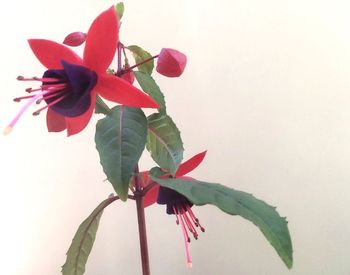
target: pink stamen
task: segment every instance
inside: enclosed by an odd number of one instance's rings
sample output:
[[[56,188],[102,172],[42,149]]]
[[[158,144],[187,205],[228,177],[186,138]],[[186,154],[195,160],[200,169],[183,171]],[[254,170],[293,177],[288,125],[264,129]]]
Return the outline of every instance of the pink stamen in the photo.
[[[25,90],[27,93],[31,93],[36,91],[40,91],[43,89],[39,88],[35,89],[30,88],[26,88]]]
[[[66,96],[67,95],[64,95],[60,97],[53,101],[47,105],[39,109],[34,112],[33,111],[33,115],[35,115],[35,116],[40,114],[40,112],[48,108],[53,105],[54,105],[63,100]]]
[[[199,220],[194,214],[191,208],[187,205],[186,204],[186,208],[189,214],[195,225],[196,226],[198,227],[198,225],[200,229],[202,232],[206,232],[205,231],[204,227],[200,224]]]
[[[37,78],[39,77],[26,78],[23,76],[19,76],[18,75],[17,80],[22,81],[32,81],[49,82],[55,82],[59,81],[58,79],[54,78]]]
[[[67,85],[64,83],[61,83],[57,84],[53,84],[45,85],[41,85],[41,88],[44,89],[61,89],[66,87]]]
[[[185,225],[181,214],[180,216],[180,220],[181,226],[183,233],[184,240],[185,244],[186,258],[187,265],[189,268],[192,267],[192,263],[189,251],[188,242],[189,244],[189,239]]]
[[[4,134],[7,134],[11,132],[14,126],[17,122],[18,120],[29,107],[30,106],[45,93],[43,92],[41,93],[39,93],[31,98],[20,110],[17,114],[5,129],[4,132]]]
[[[35,111],[32,115],[38,115],[43,110],[59,102],[65,98],[68,94],[66,93],[68,92],[65,88],[67,87],[66,83],[60,83],[59,84],[60,80],[55,78],[49,77],[44,77],[40,78],[38,77],[26,78],[23,76],[18,76],[16,80],[23,81],[39,81],[43,84],[38,88],[34,89],[32,88],[28,88],[24,90],[28,93],[38,92],[36,94],[32,94],[28,96],[18,97],[13,100],[19,103],[23,99],[30,99],[20,110],[10,123],[4,130],[4,134],[11,133],[12,129],[19,119],[23,114],[29,107],[31,105],[35,103],[39,104],[45,99],[53,98],[54,96],[59,98],[55,99],[46,106]]]
[[[178,225],[179,224],[179,220],[177,211],[174,205],[173,206],[173,210],[175,214],[176,218],[176,224]]]
[[[26,99],[35,97],[35,95],[32,95],[28,96],[19,97],[12,99],[16,102],[20,102],[22,99]]]
[[[185,212],[183,215],[185,219],[186,223],[189,228],[189,230],[193,235],[193,236],[197,241],[198,237],[198,234],[195,228],[191,222],[191,221],[187,215],[186,214]]]

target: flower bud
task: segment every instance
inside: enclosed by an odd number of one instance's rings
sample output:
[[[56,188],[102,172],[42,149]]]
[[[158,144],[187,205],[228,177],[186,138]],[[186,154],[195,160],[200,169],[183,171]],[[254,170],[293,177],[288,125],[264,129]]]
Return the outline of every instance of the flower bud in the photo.
[[[165,76],[172,77],[179,77],[182,73],[183,72],[186,65],[186,61],[187,61],[186,55],[174,49],[167,48],[163,48],[160,53],[158,57],[156,71],[157,69],[157,72]]]
[[[73,47],[78,46],[84,43],[86,39],[86,33],[80,32],[73,32],[66,36],[65,40],[64,38],[63,44]]]
[[[134,73],[131,69],[131,71],[129,71],[121,75],[121,78],[125,80],[131,84],[133,84],[133,83],[135,79]],[[131,67],[130,66],[129,64],[125,64],[123,67],[123,70],[127,70]]]

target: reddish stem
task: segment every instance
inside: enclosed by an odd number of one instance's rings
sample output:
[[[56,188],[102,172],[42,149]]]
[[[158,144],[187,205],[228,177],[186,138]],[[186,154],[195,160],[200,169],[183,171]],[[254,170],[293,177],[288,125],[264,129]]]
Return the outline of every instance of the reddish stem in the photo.
[[[117,52],[117,73],[115,74],[120,75],[122,71],[122,59],[121,55],[122,45],[119,41],[118,43]]]
[[[147,237],[146,230],[145,215],[143,201],[143,195],[142,188],[141,184],[139,180],[139,176],[138,165],[135,169],[135,176],[134,176],[136,188],[134,195],[136,201],[137,211],[138,225],[139,229],[140,249],[141,253],[142,269],[142,274],[145,275],[150,275],[150,269],[148,252]]]
[[[154,56],[153,56],[149,58],[142,61],[141,62],[134,65],[125,70],[123,70],[122,69],[121,74],[123,74],[127,73],[131,71],[135,68],[154,59],[158,57],[160,55],[156,55]]]

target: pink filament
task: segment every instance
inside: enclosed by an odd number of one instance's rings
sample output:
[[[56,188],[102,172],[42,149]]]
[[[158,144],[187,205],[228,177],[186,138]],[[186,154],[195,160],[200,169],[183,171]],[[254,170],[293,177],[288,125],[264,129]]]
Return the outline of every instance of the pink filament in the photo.
[[[13,128],[15,124],[16,124],[18,120],[29,107],[44,94],[45,94],[45,91],[42,92],[37,94],[30,99],[20,110],[14,118],[9,124],[7,127],[8,128]]]
[[[183,233],[184,240],[185,244],[186,258],[187,266],[190,267],[192,266],[192,263],[189,251],[188,243],[189,241],[190,240],[185,226],[182,215],[180,213],[180,220],[181,226]]]

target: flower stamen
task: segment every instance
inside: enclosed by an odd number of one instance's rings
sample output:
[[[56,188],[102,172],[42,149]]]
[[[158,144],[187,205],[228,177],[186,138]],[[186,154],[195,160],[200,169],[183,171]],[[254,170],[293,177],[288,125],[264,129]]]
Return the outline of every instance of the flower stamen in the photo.
[[[189,239],[188,234],[181,214],[180,216],[180,221],[183,234],[185,245],[186,256],[186,260],[188,268],[190,268],[192,267],[192,263],[189,251],[188,243],[190,242],[190,237]]]
[[[67,95],[64,95],[60,97],[53,101],[47,105],[41,108],[34,112],[33,113],[34,116],[39,115],[41,111],[45,110],[46,109],[53,105],[54,105],[63,100],[66,96]],[[51,95],[51,97],[55,96],[57,95]]]
[[[174,207],[172,207],[176,217],[176,223],[178,226],[179,222],[178,214],[174,205],[172,206]]]
[[[5,129],[3,133],[5,134],[9,134],[19,119],[28,108],[35,103],[40,104],[44,100],[58,97],[42,108],[38,109],[37,111],[33,112],[33,115],[39,115],[41,111],[47,108],[56,104],[64,99],[68,95],[67,90],[67,83],[59,83],[60,80],[55,78],[45,77],[40,78],[38,77],[26,78],[23,76],[18,76],[16,80],[23,81],[39,81],[43,83],[39,88],[26,88],[25,91],[31,94],[27,96],[17,97],[13,99],[16,102],[20,102],[25,99],[29,99],[28,101],[20,110]]]
[[[26,78],[23,76],[19,76],[18,75],[17,80],[22,81],[32,81],[49,82],[57,82],[58,80],[59,79],[53,78],[40,78],[38,77]]]

